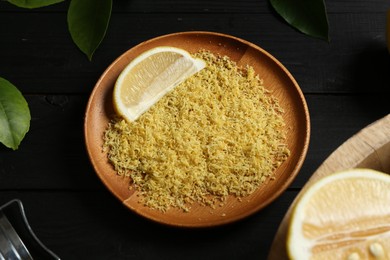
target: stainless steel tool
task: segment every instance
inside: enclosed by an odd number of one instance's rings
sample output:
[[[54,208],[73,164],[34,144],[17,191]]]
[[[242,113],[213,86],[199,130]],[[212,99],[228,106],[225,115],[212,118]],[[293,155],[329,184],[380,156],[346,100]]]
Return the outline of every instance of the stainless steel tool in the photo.
[[[27,260],[38,259],[59,260],[60,258],[47,248],[43,244],[36,236],[33,232],[27,220],[22,203],[20,200],[15,199],[0,207],[0,260]]]

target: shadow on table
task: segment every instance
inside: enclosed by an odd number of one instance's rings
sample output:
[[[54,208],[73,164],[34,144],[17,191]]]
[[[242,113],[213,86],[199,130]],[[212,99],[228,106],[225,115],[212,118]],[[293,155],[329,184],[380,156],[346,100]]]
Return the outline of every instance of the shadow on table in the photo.
[[[74,251],[72,256],[78,259],[89,256],[93,248],[93,254],[101,259],[207,259],[213,260],[222,259],[249,259],[254,258],[265,259],[272,241],[272,237],[266,238],[266,234],[274,234],[281,219],[277,217],[283,214],[276,214],[292,201],[290,196],[282,196],[280,200],[256,214],[236,223],[212,228],[201,228],[197,229],[172,227],[159,224],[139,216],[126,208],[108,192],[97,192],[93,194],[86,193],[78,194],[84,196],[73,199],[79,199],[79,203],[84,209],[74,210],[75,217],[69,212],[73,222],[77,222],[77,217],[86,224],[81,226],[83,230],[78,238],[73,238],[84,244],[84,250]],[[69,251],[59,248],[54,248],[65,258],[69,255]],[[65,242],[70,238],[64,237]],[[88,223],[85,223],[85,219],[89,219]]]
[[[357,100],[363,113],[369,113],[369,115],[376,118],[384,116],[390,112],[389,97],[390,99],[390,54],[385,45],[381,42],[374,42],[367,46],[357,57],[353,62],[353,73],[354,79],[352,83],[355,88],[355,92],[358,96]]]

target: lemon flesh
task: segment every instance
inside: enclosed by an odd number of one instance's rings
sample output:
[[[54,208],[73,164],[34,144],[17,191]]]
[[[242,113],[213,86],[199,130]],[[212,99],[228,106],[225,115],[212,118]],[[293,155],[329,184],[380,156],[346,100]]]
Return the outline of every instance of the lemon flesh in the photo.
[[[390,176],[373,170],[365,169],[354,169],[347,171],[333,174],[320,180],[307,189],[298,201],[292,213],[288,234],[287,245],[288,253],[291,259],[390,259]]]
[[[115,84],[113,97],[114,101],[114,106],[117,112],[128,121],[132,122],[145,112],[167,93],[188,78],[205,67],[206,63],[202,60],[193,58],[189,53],[181,49],[173,47],[158,47],[145,52],[129,63],[119,76]]]

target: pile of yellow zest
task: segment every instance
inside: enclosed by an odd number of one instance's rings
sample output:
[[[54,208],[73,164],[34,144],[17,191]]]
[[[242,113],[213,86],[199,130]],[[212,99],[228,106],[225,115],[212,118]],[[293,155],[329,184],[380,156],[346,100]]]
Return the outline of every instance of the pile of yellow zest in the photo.
[[[108,154],[108,158],[118,174],[130,177],[129,188],[135,187],[140,193],[140,203],[157,210],[165,211],[173,207],[188,211],[193,203],[214,207],[221,204],[231,195],[239,199],[252,193],[269,178],[280,164],[287,159],[289,152],[286,143],[285,125],[282,117],[283,111],[276,100],[265,88],[262,81],[252,67],[240,68],[230,58],[217,56],[207,51],[200,51],[194,55],[207,61],[207,67],[188,79],[162,98],[136,121],[131,123],[119,118],[113,119],[104,135],[104,149]]]

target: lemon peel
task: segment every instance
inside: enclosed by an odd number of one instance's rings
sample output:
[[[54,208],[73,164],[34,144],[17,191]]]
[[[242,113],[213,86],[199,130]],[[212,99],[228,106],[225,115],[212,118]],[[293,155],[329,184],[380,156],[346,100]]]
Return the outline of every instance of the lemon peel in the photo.
[[[167,46],[161,46],[149,50],[143,53],[129,63],[121,73],[118,78],[114,87],[113,96],[114,107],[117,113],[129,122],[133,122],[141,115],[157,102],[163,96],[185,80],[205,67],[206,63],[202,60],[197,58],[193,58],[189,52],[179,48]]]
[[[321,179],[308,188],[299,199],[293,210],[287,237],[287,249],[290,259],[390,259],[390,175],[369,169],[352,169],[330,175]]]

